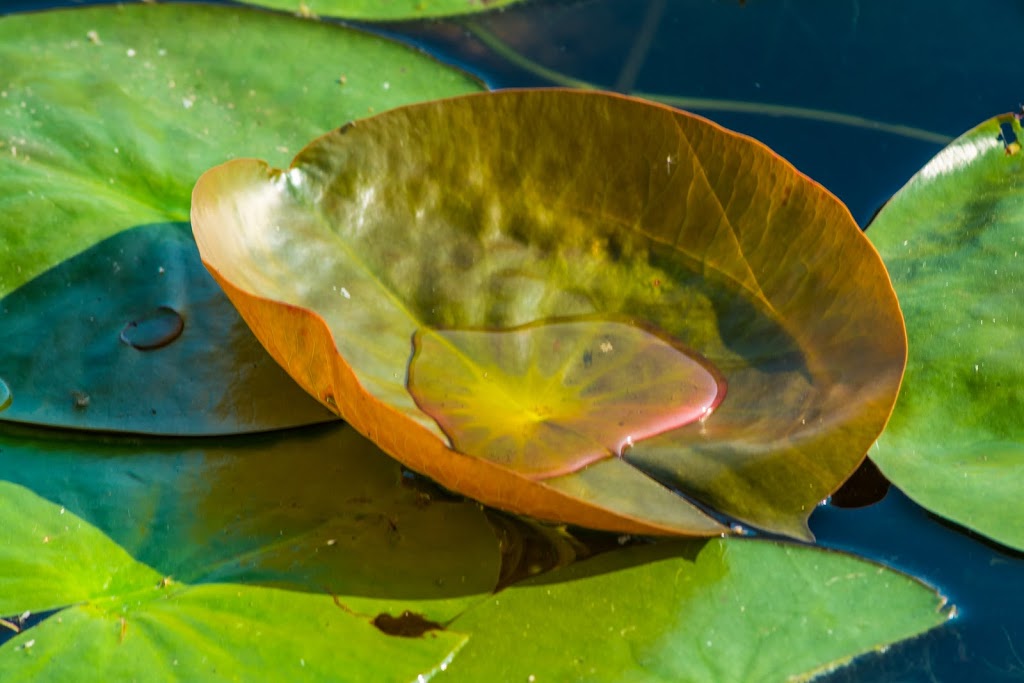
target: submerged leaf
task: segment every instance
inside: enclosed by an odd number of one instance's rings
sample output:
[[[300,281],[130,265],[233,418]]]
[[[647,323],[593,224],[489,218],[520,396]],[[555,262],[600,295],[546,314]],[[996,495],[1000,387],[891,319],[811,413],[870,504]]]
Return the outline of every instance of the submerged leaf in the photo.
[[[193,194],[193,226],[203,259],[267,349],[305,389],[409,466],[483,502],[544,518],[622,531],[716,534],[726,529],[674,490],[752,525],[805,538],[808,512],[854,470],[886,421],[900,381],[906,351],[902,320],[884,267],[841,203],[764,147],[693,116],[642,101],[599,93],[542,90],[492,93],[405,107],[347,126],[315,141],[283,172],[249,159],[223,165],[203,175]],[[600,353],[599,326],[550,325],[564,319],[630,323],[621,343],[642,375],[630,384],[635,399],[609,388],[621,380],[612,363],[594,381],[592,398],[566,369]],[[623,468],[633,468],[627,500],[613,483]],[[678,392],[666,391],[661,375],[674,376]],[[658,329],[657,344],[641,330]],[[721,383],[729,395],[716,404]]]
[[[596,320],[562,320],[503,331],[475,330],[420,330],[414,338],[415,353],[409,368],[409,390],[421,409],[436,420],[456,450],[484,458],[538,479],[577,471],[594,461],[622,455],[634,442],[707,417],[725,394],[722,382],[704,362],[641,328],[619,322]]]
[[[926,165],[885,206],[867,231],[891,272],[907,322],[910,350],[905,387],[889,424],[871,455],[886,476],[919,504],[947,518],[1019,550],[1024,550],[1024,419],[1024,234],[1024,156],[1019,145],[1024,136],[1018,117],[1007,115],[990,119],[958,138]]]

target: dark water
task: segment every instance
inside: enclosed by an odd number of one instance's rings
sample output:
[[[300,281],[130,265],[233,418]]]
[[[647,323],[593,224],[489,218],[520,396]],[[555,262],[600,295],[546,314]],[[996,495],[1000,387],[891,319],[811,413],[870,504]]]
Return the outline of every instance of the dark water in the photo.
[[[578,2],[541,0],[468,22],[440,22],[377,26],[376,30],[414,41],[443,60],[458,63],[496,88],[583,82],[610,89],[661,96],[762,141],[841,198],[862,226],[901,185],[951,138],[995,114],[1015,109],[1024,95],[1020,30],[1024,25],[1024,3],[1019,0],[903,0],[597,0]],[[858,508],[821,507],[810,520],[821,545],[846,550],[906,571],[939,588],[957,607],[958,617],[947,625],[879,655],[869,655],[824,679],[831,682],[920,681],[1024,681],[1024,557],[938,520],[893,488],[881,502]],[[0,2],[0,13],[96,2]]]

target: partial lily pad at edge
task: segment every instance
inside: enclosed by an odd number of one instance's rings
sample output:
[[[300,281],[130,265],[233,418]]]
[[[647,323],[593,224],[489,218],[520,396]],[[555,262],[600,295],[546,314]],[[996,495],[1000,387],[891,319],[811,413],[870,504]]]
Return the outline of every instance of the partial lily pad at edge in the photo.
[[[247,8],[190,4],[142,4],[66,9],[0,16],[0,182],[6,190],[0,195],[0,297],[100,240],[132,226],[188,220],[191,185],[204,170],[227,159],[258,154],[285,161],[310,139],[349,120],[403,104],[481,90],[480,82],[409,47],[353,29]],[[274,46],[273,58],[267,58],[267,45]]]
[[[910,351],[903,389],[888,425],[870,455],[888,479],[916,502],[935,513],[1018,550],[1024,550],[1024,266],[1024,152],[1020,151],[1024,133],[1018,117],[1008,114],[988,120],[955,140],[917,173],[883,208],[866,232],[888,265],[907,323]]]
[[[305,389],[408,466],[480,502],[538,517],[617,531],[706,535],[728,530],[702,511],[703,504],[752,526],[807,539],[806,516],[856,468],[885,423],[900,383],[906,351],[902,318],[882,263],[840,202],[765,147],[698,117],[640,100],[603,93],[557,90],[525,90],[479,94],[403,107],[347,125],[312,142],[285,171],[251,159],[231,162],[205,173],[194,189],[192,222],[202,258],[267,350]],[[472,449],[496,438],[456,438],[406,386],[418,363],[409,340],[443,329],[446,349],[458,331],[511,329],[565,319],[629,319],[638,327],[655,329],[704,360],[728,386],[728,396],[708,415],[659,433],[640,426],[630,449],[593,458],[552,446],[539,469],[525,470],[513,456],[507,466]],[[629,486],[654,505],[674,504],[648,517],[595,489],[605,473],[582,486],[544,484],[616,458],[644,475]],[[501,401],[481,394],[481,411],[524,411],[534,404],[529,377],[546,373],[539,350],[503,385]],[[514,372],[500,357],[462,350],[463,379]],[[441,363],[427,378],[439,406],[452,397],[473,408],[466,386],[452,387]],[[521,418],[490,414],[469,430],[502,428],[497,440],[517,440]],[[636,394],[646,390],[647,377],[636,377]],[[565,399],[565,386],[552,393],[558,403]]]
[[[934,590],[907,576],[860,559],[831,551],[744,539],[719,539],[637,547],[606,554],[509,587],[455,620],[452,627],[472,636],[440,680],[577,681],[661,681],[676,683],[735,683],[741,681],[803,681],[847,663],[854,657],[915,636],[946,622],[955,612]]]
[[[243,0],[248,4],[289,11],[305,16],[327,16],[370,21],[385,21],[408,20],[462,15],[494,10],[522,0]]]

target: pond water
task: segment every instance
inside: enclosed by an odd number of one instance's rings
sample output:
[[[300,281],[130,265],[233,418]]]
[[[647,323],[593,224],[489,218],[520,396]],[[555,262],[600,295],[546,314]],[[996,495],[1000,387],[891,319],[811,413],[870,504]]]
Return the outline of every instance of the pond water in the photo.
[[[369,28],[415,42],[445,61],[456,62],[494,87],[590,84],[678,104],[762,141],[841,198],[862,226],[897,189],[950,139],[987,118],[1019,106],[1020,44],[1010,27],[1024,26],[1024,6],[1016,0],[941,1],[908,0],[895,9],[889,0],[596,0],[581,2],[539,0],[470,21],[394,24]],[[1024,680],[1024,557],[935,518],[892,487],[880,501],[860,507],[821,506],[809,521],[820,545],[852,552],[901,569],[935,586],[957,606],[957,618],[941,628],[820,679],[832,682]],[[4,2],[0,13],[97,3]],[[156,319],[158,339],[168,334],[165,317]],[[5,386],[0,380],[0,408],[6,401]],[[150,330],[140,323],[130,334]]]

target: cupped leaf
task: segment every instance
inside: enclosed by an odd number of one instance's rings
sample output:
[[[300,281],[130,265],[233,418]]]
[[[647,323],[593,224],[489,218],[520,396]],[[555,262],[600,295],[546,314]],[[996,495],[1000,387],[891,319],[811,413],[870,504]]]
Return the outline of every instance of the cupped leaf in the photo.
[[[521,0],[245,0],[249,4],[294,12],[303,16],[330,16],[373,21],[390,21],[461,15],[486,11],[512,4]]]
[[[469,77],[405,47],[351,29],[241,8],[147,4],[57,11],[0,17],[0,180],[0,298],[96,243],[129,228],[187,221],[190,189],[201,172],[215,163],[258,150],[286,159],[311,137],[330,129],[336,121],[405,103],[478,90],[481,86]],[[0,376],[8,380],[17,400],[8,417],[76,427],[198,433],[268,429],[323,420],[325,412],[298,397],[293,387],[279,382],[266,357],[237,325],[210,320],[226,303],[192,267],[194,259],[179,238],[171,247],[153,243],[146,271],[127,272],[134,264],[111,253],[108,270],[95,269],[87,287],[64,292],[41,291],[72,272],[49,273],[51,280],[0,304],[0,336],[17,329],[29,335],[0,351]],[[174,318],[148,319],[158,308],[187,304],[202,309],[207,324],[186,316],[180,340],[142,360],[166,379],[171,355],[179,358],[175,370],[184,380],[165,398],[165,381],[147,382],[145,369],[127,386],[116,384],[124,375],[112,371],[106,384],[92,381],[109,368],[109,349],[88,348],[103,358],[84,357],[76,345],[95,333],[112,342],[132,320],[146,325],[125,332],[146,347],[175,330]],[[26,345],[48,352],[46,374],[28,376],[21,365]],[[118,301],[91,302],[88,313],[78,312],[87,288],[103,287],[103,280],[118,291]],[[22,309],[28,300],[54,316],[30,329],[8,309]],[[193,415],[189,420],[174,415],[189,398],[197,411],[213,406],[240,414]],[[77,386],[81,364],[89,365],[88,387]],[[266,44],[275,45],[274,59],[266,59]],[[184,262],[172,262],[175,247]],[[204,344],[209,354],[192,353]],[[98,331],[105,322],[117,329]]]
[[[1007,115],[990,119],[957,139],[926,165],[886,204],[867,232],[881,252],[894,281],[906,319],[911,346],[904,389],[890,422],[871,455],[886,476],[919,504],[947,518],[1019,550],[1024,550],[1024,467],[1024,362],[1024,234],[1024,155],[1021,151],[1023,132],[1018,117]]]
[[[472,635],[467,645],[454,660],[442,680],[482,680],[667,681],[687,683],[806,680],[848,662],[852,658],[924,632],[947,621],[954,614],[939,594],[912,578],[853,557],[805,547],[740,539],[718,539],[632,548],[603,555],[510,587],[458,618],[452,627]]]
[[[330,419],[334,416],[304,393],[264,351],[201,264],[187,223],[143,226],[116,234],[53,268],[1,299],[0,367],[6,380],[20,391],[2,419],[66,427],[131,432],[196,435],[265,430]]]
[[[807,537],[806,516],[854,469],[885,423],[898,388],[905,359],[905,336],[898,307],[882,263],[839,202],[766,148],[699,118],[639,100],[598,93],[541,90],[491,93],[406,107],[348,125],[311,143],[285,172],[245,159],[205,173],[193,194],[193,225],[202,258],[259,338],[298,383],[407,465],[483,502],[536,516],[616,530],[717,535],[725,529],[673,489],[740,520],[779,532]],[[623,334],[621,358],[640,369],[619,392],[611,386],[624,379],[612,361],[587,383],[598,388],[589,406],[576,372],[602,353],[602,324],[638,328]],[[530,423],[539,440],[535,457],[516,450],[507,466],[477,450],[502,441],[517,450]],[[611,461],[639,470],[629,489],[646,500],[640,506],[607,489]],[[729,387],[724,400],[708,399],[707,375]],[[661,376],[674,377],[679,391],[662,393]],[[666,342],[644,342],[645,329],[656,329]],[[583,483],[569,480],[596,467],[602,472]]]
[[[407,485],[399,465],[349,427],[332,425],[221,440],[142,440],[37,430],[7,424],[0,438],[0,616],[55,610],[52,615],[0,646],[0,676],[4,680],[190,680],[337,679],[340,671],[353,680],[411,680],[432,675],[465,642],[465,636],[441,627],[491,591],[498,579],[501,559],[498,542],[485,513],[473,502],[436,497]],[[426,625],[418,636],[396,634],[407,623]]]

